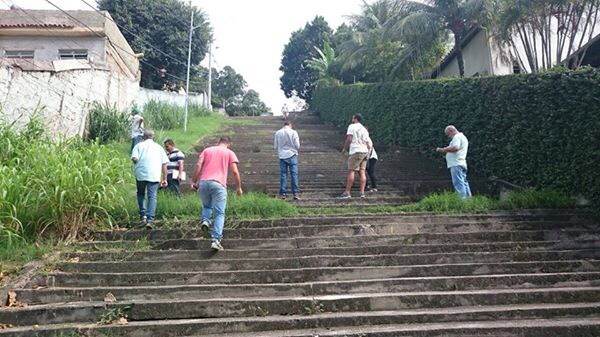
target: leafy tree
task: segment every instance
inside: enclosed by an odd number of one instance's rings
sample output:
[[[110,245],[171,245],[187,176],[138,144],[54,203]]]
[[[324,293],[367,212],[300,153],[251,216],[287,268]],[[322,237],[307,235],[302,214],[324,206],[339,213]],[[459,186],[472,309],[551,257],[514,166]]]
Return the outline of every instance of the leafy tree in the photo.
[[[428,0],[421,2],[406,0],[398,0],[397,2],[401,9],[401,18],[388,27],[388,32],[392,35],[405,36],[410,37],[415,41],[428,41],[435,40],[435,37],[451,32],[454,39],[454,49],[456,53],[460,76],[464,77],[464,63],[461,42],[469,31],[474,28],[481,27],[486,21],[489,14],[489,4],[488,0]]]
[[[404,79],[414,79],[426,70],[434,66],[444,52],[442,35],[434,34],[427,38],[421,36],[415,37],[405,34],[390,34],[390,27],[394,27],[410,13],[406,11],[402,2],[395,0],[379,0],[371,4],[365,3],[360,14],[351,16],[351,33],[345,26],[343,32],[337,33],[333,36],[345,36],[346,40],[340,43],[337,48],[339,52],[340,77],[347,83],[350,76],[355,81],[375,82]]]
[[[219,71],[213,79],[212,87],[215,99],[222,107],[226,109],[231,100],[244,95],[247,83],[243,76],[235,71],[231,66],[226,66],[220,71]]]
[[[333,66],[336,59],[335,50],[331,46],[329,42],[325,41],[324,45],[322,50],[317,47],[314,48],[318,53],[320,57],[315,57],[307,61],[307,67],[312,70],[316,72],[319,79],[317,86],[319,83],[326,84],[339,84],[339,82],[336,78],[335,70]]]
[[[310,100],[318,76],[316,72],[308,67],[306,61],[319,56],[314,47],[322,49],[325,41],[329,40],[333,32],[323,17],[317,16],[313,21],[306,24],[305,27],[293,33],[287,45],[285,46],[280,69],[283,74],[280,80],[282,90],[287,97],[297,96],[306,100]]]
[[[229,115],[236,116],[244,115],[253,116],[259,116],[265,113],[271,113],[270,108],[261,100],[258,92],[254,90],[250,89],[241,98],[238,96],[232,103],[228,105],[226,111]]]
[[[194,13],[194,25],[198,27],[193,34],[191,63],[194,69],[202,61],[208,50],[208,44],[212,37],[212,30],[205,13],[200,10],[191,8],[184,2],[176,0],[98,0],[99,9],[108,11],[117,24],[121,27],[121,31],[129,43],[136,52],[144,53],[141,65],[141,86],[158,89],[165,87],[172,87],[183,86],[187,70],[189,19],[193,9]],[[196,77],[199,73],[194,72],[192,77]],[[156,69],[165,69],[162,72]]]

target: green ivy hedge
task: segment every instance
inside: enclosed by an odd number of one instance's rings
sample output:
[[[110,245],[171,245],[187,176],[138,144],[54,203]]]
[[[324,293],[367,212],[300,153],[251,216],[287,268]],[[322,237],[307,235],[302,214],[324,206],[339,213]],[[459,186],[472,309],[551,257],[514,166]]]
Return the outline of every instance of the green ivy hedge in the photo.
[[[474,174],[485,177],[495,176],[521,185],[556,188],[574,195],[583,194],[600,206],[600,71],[587,69],[579,71],[554,72],[532,75],[515,75],[483,78],[453,79],[355,85],[317,88],[311,106],[324,119],[341,127],[346,125],[353,114],[361,112],[376,142],[413,148],[432,154],[432,149],[448,142],[443,133],[444,126],[455,124],[470,139],[469,165]]]

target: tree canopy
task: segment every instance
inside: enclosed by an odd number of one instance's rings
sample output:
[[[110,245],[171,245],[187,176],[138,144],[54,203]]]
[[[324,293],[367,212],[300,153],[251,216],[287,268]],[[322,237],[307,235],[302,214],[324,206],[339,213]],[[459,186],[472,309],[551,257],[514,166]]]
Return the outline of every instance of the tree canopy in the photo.
[[[212,29],[206,15],[203,11],[188,6],[186,2],[175,0],[98,0],[99,9],[108,11],[133,49],[144,54],[141,65],[141,85],[148,88],[159,89],[166,87],[180,87],[184,85],[187,68],[189,25],[189,20],[193,9],[194,12],[194,23],[195,29],[193,34],[191,59],[192,69],[196,71],[197,67],[204,58],[208,50],[208,45],[212,38]],[[200,74],[194,71],[192,79]]]
[[[315,48],[323,49],[324,43],[329,40],[333,32],[329,25],[323,17],[317,16],[303,28],[293,33],[288,43],[284,48],[280,70],[284,73],[280,80],[282,90],[288,98],[296,96],[306,100],[310,100],[318,75],[316,71],[307,66],[307,61],[320,56]]]

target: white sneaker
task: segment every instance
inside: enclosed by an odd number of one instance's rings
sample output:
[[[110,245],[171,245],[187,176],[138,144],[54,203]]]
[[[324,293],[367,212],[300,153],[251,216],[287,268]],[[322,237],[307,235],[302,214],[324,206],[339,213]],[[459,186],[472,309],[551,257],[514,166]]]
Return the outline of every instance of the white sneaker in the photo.
[[[201,224],[201,231],[203,232],[203,236],[206,238],[210,238],[210,222],[206,220],[203,220]]]
[[[211,249],[215,250],[216,251],[223,251],[224,249],[222,245],[221,245],[219,241],[213,241],[211,245]]]

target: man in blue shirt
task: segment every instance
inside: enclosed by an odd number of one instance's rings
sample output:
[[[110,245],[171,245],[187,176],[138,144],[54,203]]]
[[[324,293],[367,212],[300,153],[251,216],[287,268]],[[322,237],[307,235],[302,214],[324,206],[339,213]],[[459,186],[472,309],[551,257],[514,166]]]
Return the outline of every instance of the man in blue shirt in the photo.
[[[151,130],[145,130],[143,136],[143,141],[137,144],[132,151],[131,158],[135,165],[135,172],[137,191],[137,200],[139,208],[141,225],[151,230],[155,215],[157,200],[157,194],[159,186],[167,187],[167,183],[166,179],[167,175],[167,164],[169,160],[163,148],[153,140],[155,133]]]

